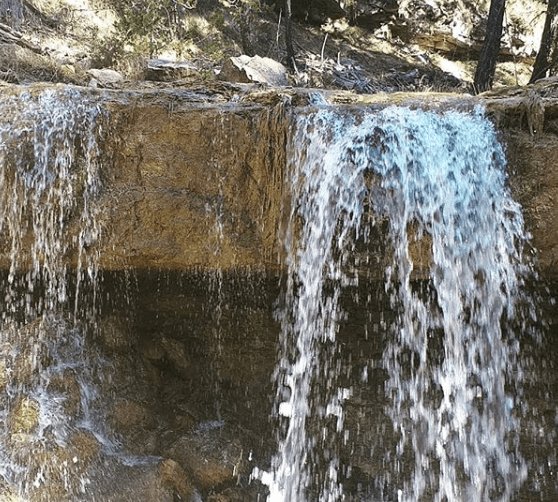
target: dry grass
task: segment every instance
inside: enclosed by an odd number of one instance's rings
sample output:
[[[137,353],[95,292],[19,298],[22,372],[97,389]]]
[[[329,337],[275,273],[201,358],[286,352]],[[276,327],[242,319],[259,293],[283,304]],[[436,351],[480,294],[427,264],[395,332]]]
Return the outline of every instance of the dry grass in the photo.
[[[83,84],[87,81],[84,73],[69,65],[61,65],[50,58],[39,55],[16,45],[4,44],[0,46],[0,78],[5,81],[12,83],[25,84],[40,81],[45,81],[49,82]]]

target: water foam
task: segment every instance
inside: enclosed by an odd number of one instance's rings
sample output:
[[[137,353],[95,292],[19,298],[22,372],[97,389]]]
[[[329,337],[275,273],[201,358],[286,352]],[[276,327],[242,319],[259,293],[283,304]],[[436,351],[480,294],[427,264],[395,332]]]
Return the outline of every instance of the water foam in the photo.
[[[434,501],[484,501],[495,497],[507,501],[525,478],[527,466],[517,451],[518,420],[509,388],[518,389],[522,373],[517,358],[519,344],[512,334],[502,332],[501,321],[514,317],[514,304],[520,294],[523,272],[521,250],[526,238],[520,206],[513,201],[506,186],[505,158],[493,127],[479,108],[473,113],[436,113],[393,107],[377,112],[348,113],[330,108],[297,118],[291,156],[293,204],[287,231],[288,285],[282,315],[281,354],[276,376],[279,391],[277,410],[286,423],[270,472],[256,471],[255,475],[270,487],[269,501],[341,500],[343,493],[338,474],[339,458],[330,450],[328,459],[320,458],[314,446],[319,442],[307,423],[315,416],[325,417],[333,409],[342,425],[342,391],[332,388],[334,368],[328,366],[327,355],[335,343],[341,287],[357,283],[356,273],[344,265],[346,255],[352,252],[356,238],[366,238],[370,232],[362,225],[364,206],[369,205],[374,215],[372,221],[387,218],[390,248],[384,251],[390,262],[386,269],[386,287],[394,307],[401,313],[389,334],[383,359],[389,377],[385,392],[391,404],[387,410],[399,439],[390,469],[400,472],[404,457],[412,458],[412,469],[399,491],[399,501],[417,501],[427,494]],[[411,247],[416,240],[425,242],[430,279],[417,288],[413,283],[417,259]],[[332,434],[324,424],[318,434]]]

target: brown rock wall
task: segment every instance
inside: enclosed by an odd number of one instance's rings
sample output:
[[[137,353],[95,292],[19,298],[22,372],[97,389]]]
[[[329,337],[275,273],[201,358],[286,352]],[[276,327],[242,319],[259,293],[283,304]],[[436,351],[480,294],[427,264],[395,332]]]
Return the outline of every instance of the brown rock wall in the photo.
[[[110,270],[131,268],[178,270],[201,269],[272,269],[278,267],[282,248],[278,236],[285,210],[284,177],[290,114],[308,113],[309,93],[304,90],[264,90],[226,87],[221,90],[197,90],[169,88],[107,91],[79,89],[85,98],[98,101],[105,111],[102,144],[102,186],[98,201],[102,209],[97,218],[102,235],[96,244],[100,268]],[[532,89],[517,89],[477,97],[440,94],[408,94],[361,96],[336,92],[324,93],[330,102],[347,108],[365,106],[379,109],[394,104],[416,108],[469,110],[481,102],[500,131],[506,146],[514,194],[523,206],[541,271],[549,277],[558,277],[558,90],[552,82]],[[529,105],[533,96],[544,111],[543,126],[529,127]],[[1,235],[0,240],[0,267],[9,268],[11,263],[10,246],[13,236]],[[80,224],[77,216],[64,227],[69,241],[76,242],[75,233]],[[30,248],[32,230],[30,225],[20,238],[22,248]],[[29,260],[22,251],[17,258],[19,268],[29,268]],[[5,92],[16,94],[28,89],[14,87]],[[65,259],[76,263],[75,248]],[[285,112],[284,102],[296,105]],[[43,87],[32,90],[36,94],[44,91]]]
[[[101,255],[101,267],[111,269],[127,267],[176,269],[205,268],[268,267],[277,262],[276,230],[282,203],[282,169],[284,165],[286,121],[282,109],[275,107],[221,105],[217,106],[191,105],[169,111],[166,102],[141,107],[118,107],[110,112],[114,122],[114,171],[109,174],[102,202],[104,209],[104,237]]]
[[[558,136],[546,133],[533,137],[525,131],[508,130],[505,135],[505,139],[511,175],[512,189],[516,198],[523,206],[527,227],[532,235],[532,244],[538,267],[544,278],[549,279],[558,279]]]

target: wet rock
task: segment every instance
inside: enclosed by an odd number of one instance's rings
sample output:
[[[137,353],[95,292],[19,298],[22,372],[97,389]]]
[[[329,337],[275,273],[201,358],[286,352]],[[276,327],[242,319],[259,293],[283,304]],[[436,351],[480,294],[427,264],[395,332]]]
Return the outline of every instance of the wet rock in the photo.
[[[279,328],[277,322],[271,317],[267,310],[252,310],[249,315],[234,317],[221,321],[224,331],[237,332],[236,336],[225,337],[211,344],[209,348],[219,372],[220,378],[228,380],[235,386],[244,386],[251,385],[256,387],[261,386],[263,382],[269,379],[268,375],[272,373],[276,363],[276,357],[275,336]],[[231,357],[231,354],[241,355],[243,364],[238,365],[239,357]],[[210,326],[206,335],[209,340],[212,335]],[[233,323],[241,327],[237,331]]]
[[[14,356],[14,362],[12,368],[13,371],[12,382],[17,385],[23,385],[30,386],[37,382],[40,376],[41,370],[50,364],[50,357],[49,352],[45,345],[39,341],[34,344],[34,338],[30,338],[20,349]]]
[[[173,424],[176,430],[183,431],[188,431],[193,430],[197,422],[196,417],[192,414],[185,411],[179,410],[174,416]]]
[[[11,379],[12,384],[20,386],[32,386],[37,385],[42,371],[52,363],[52,359],[48,345],[49,340],[55,340],[58,332],[55,327],[43,319],[39,319],[16,330],[9,335],[12,342],[12,354],[10,367],[12,372]]]
[[[191,357],[187,352],[183,342],[167,337],[162,337],[160,343],[165,353],[164,359],[173,365],[175,371],[186,376],[191,366]]]
[[[7,368],[5,362],[0,361],[0,393],[4,392],[6,388],[8,385],[10,379],[9,377],[9,373]]]
[[[26,396],[22,396],[17,402],[10,413],[9,422],[9,427],[12,434],[30,433],[34,431],[39,424],[40,406],[38,402]]]
[[[150,412],[146,406],[136,401],[130,400],[120,400],[113,405],[109,415],[110,415],[110,421],[116,430],[128,431],[149,428],[152,424],[152,417]]]
[[[100,450],[100,444],[90,431],[76,430],[69,436],[65,442],[59,442],[52,433],[47,432],[43,437],[38,440],[29,435],[16,434],[11,443],[12,451],[11,458],[17,465],[25,467],[25,474],[16,475],[16,484],[21,486],[25,493],[25,498],[30,502],[50,502],[54,500],[58,502],[72,502],[77,499],[76,495],[84,491],[89,479],[89,468],[99,456]],[[23,475],[25,479],[21,480],[17,477]],[[26,482],[34,479],[33,483]]]
[[[25,502],[100,502],[177,502],[195,502],[200,500],[187,474],[175,461],[150,458],[133,461],[127,461],[116,456],[106,457],[94,457],[94,462],[84,462],[73,446],[66,449],[60,448],[49,451],[36,449],[27,459],[29,472],[39,481],[29,486],[25,493]],[[0,483],[0,497],[5,494],[15,497],[15,491]],[[4,502],[21,502],[19,498],[0,498]]]
[[[284,199],[283,180],[286,163],[285,141],[289,119],[276,107],[253,103],[244,87],[220,84],[222,91],[209,87],[199,94],[191,89],[142,90],[133,92],[113,91],[109,102],[99,102],[108,110],[106,129],[112,133],[103,144],[113,157],[106,164],[106,182],[100,194],[99,226],[105,229],[99,248],[99,268],[120,270],[125,268],[173,270],[249,268],[277,268],[282,250],[278,236]],[[544,112],[544,122],[532,130],[544,129],[540,135],[510,138],[506,145],[510,154],[509,171],[524,173],[527,179],[520,199],[528,214],[530,226],[543,268],[556,276],[556,241],[552,242],[556,198],[552,192],[541,194],[538,189],[548,186],[544,178],[554,176],[554,141],[558,112],[556,84],[549,81],[540,91]],[[380,107],[396,104],[435,110],[472,110],[476,104],[483,104],[499,130],[514,129],[521,125],[528,131],[527,117],[520,118],[525,106],[526,88],[507,89],[507,96],[492,93],[478,97],[435,94],[389,95],[376,94],[368,96],[337,92],[323,92],[331,104],[353,103],[355,112],[365,103]],[[22,380],[10,360],[13,382],[34,378],[24,364],[20,365]],[[9,270],[11,259],[2,235],[0,265]],[[291,90],[292,103],[308,104],[307,93]],[[530,175],[533,153],[536,157],[538,180]],[[9,92],[17,95],[26,91],[25,87],[11,86]],[[409,78],[421,80],[425,73],[409,74]],[[218,217],[221,235],[215,230]],[[383,267],[373,273],[383,276]],[[394,82],[401,78],[399,74],[393,74]],[[28,262],[21,257],[22,268]]]
[[[277,87],[286,86],[287,84],[286,68],[280,63],[269,58],[257,56],[252,57],[245,55],[230,58],[224,65],[218,76],[219,80],[243,83],[262,83]]]
[[[76,377],[75,372],[67,367],[62,373],[51,376],[48,388],[49,391],[53,391],[62,394],[64,399],[63,409],[66,414],[70,416],[76,417],[81,414],[81,389]]]
[[[188,501],[193,499],[195,492],[191,480],[185,471],[175,460],[168,459],[161,462],[158,467],[158,472],[161,483],[165,486],[170,486],[174,492],[180,497],[180,500]]]
[[[101,321],[99,330],[102,346],[110,352],[124,352],[130,348],[132,341],[132,336],[123,319],[116,316],[110,316],[105,318]]]
[[[261,493],[260,495],[254,490],[247,489],[243,487],[229,487],[218,493],[212,493],[206,498],[206,502],[240,502],[257,501],[261,499]],[[251,491],[254,491],[254,494],[250,494]]]
[[[17,494],[14,488],[0,475],[0,500],[3,502],[25,502]]]
[[[552,168],[558,155],[558,136],[547,133],[538,134],[535,141],[528,130],[511,133],[506,139],[508,148],[507,153],[510,164],[516,167],[512,177],[512,189],[516,198],[525,208],[525,218],[529,229],[533,236],[532,242],[536,250],[538,266],[544,273],[545,277],[555,279],[558,275],[558,216],[558,171]]]
[[[429,233],[424,232],[416,225],[409,225],[407,229],[407,233],[409,245],[409,257],[413,264],[414,277],[419,278],[429,278],[432,264],[432,238]]]
[[[285,146],[280,131],[286,124],[274,110],[260,110],[262,114],[233,109],[224,113],[220,108],[208,113],[207,95],[203,95],[203,106],[181,105],[185,95],[183,91],[171,108],[154,103],[137,114],[129,104],[112,116],[123,119],[115,133],[115,165],[102,202],[103,211],[100,224],[107,227],[100,266],[106,268],[119,269],[123,267],[186,269],[190,267],[219,267],[224,268],[252,266],[272,260],[278,248],[274,230],[279,214],[279,198],[274,194],[281,191],[280,163],[273,159],[283,157]],[[223,234],[218,236],[215,230],[217,214],[221,220]]]
[[[217,490],[228,484],[235,484],[241,476],[248,476],[250,471],[244,450],[237,436],[227,430],[223,430],[221,422],[213,422],[204,424],[193,433],[184,436],[177,440],[169,449],[167,456],[177,462],[188,471],[192,472],[195,485],[202,491]]]
[[[100,454],[101,446],[96,437],[90,432],[86,430],[76,430],[70,437],[68,443],[76,452],[81,460],[87,462],[91,461],[97,457]]]
[[[93,465],[83,480],[83,490],[71,497],[45,499],[44,501],[33,500],[32,502],[71,502],[129,502],[202,502],[192,484],[187,473],[175,462],[151,457],[133,460],[125,459],[114,456],[102,459]]]

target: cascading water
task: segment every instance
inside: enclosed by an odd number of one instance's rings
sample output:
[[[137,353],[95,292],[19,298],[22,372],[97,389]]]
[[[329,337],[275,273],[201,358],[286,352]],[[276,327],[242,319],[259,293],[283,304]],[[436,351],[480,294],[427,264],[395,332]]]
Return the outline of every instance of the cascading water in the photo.
[[[482,112],[442,114],[398,108],[349,114],[328,107],[297,119],[292,160],[293,207],[287,231],[288,285],[280,316],[282,324],[280,360],[275,377],[278,389],[277,412],[285,421],[270,471],[255,470],[254,476],[269,486],[269,502],[335,501],[351,496],[343,493],[339,448],[349,437],[343,429],[343,400],[350,399],[351,389],[338,386],[338,371],[330,356],[335,352],[336,332],[342,315],[338,300],[344,287],[356,285],[359,275],[348,259],[358,239],[367,240],[373,223],[387,220],[390,249],[385,249],[386,287],[393,308],[400,313],[387,333],[382,365],[388,376],[385,390],[389,403],[387,410],[397,437],[393,452],[385,452],[381,484],[399,484],[392,494],[399,502],[427,500],[442,502],[508,500],[526,477],[527,466],[518,451],[519,414],[517,408],[522,370],[518,361],[519,341],[501,327],[514,317],[514,303],[519,299],[525,269],[520,252],[526,239],[520,207],[512,200],[506,185],[504,154],[492,126]],[[412,241],[427,242],[430,279],[415,287]],[[365,206],[374,216],[364,219]]]
[[[521,211],[505,187],[504,156],[491,125],[479,113],[465,117],[460,114],[433,115],[398,111],[373,132],[372,142],[377,144],[367,152],[373,167],[382,177],[382,191],[389,193],[374,209],[389,218],[396,267],[388,268],[388,287],[392,292],[392,302],[400,305],[403,312],[396,327],[395,341],[389,344],[383,357],[390,377],[386,391],[394,403],[389,413],[400,436],[397,454],[401,458],[408,448],[414,458],[414,470],[411,481],[402,489],[401,500],[420,500],[425,492],[434,500],[508,500],[526,477],[526,466],[518,452],[518,421],[514,413],[515,402],[509,389],[518,397],[521,369],[518,365],[519,340],[503,333],[501,323],[514,317],[514,303],[520,299],[522,278],[525,272],[520,253],[526,238]],[[412,259],[409,254],[408,239],[409,225],[418,224],[418,231],[430,236],[432,247],[431,270],[432,290],[422,295],[411,288]],[[402,372],[402,364],[409,365],[408,372]]]
[[[49,91],[2,97],[0,129],[0,235],[5,256],[9,256],[8,275],[3,282],[0,334],[0,378],[3,389],[0,418],[5,425],[0,433],[0,475],[18,489],[23,497],[32,494],[45,498],[41,490],[51,491],[60,488],[60,500],[69,493],[83,491],[87,483],[83,458],[67,459],[58,447],[78,440],[87,441],[87,436],[76,431],[92,429],[90,405],[94,390],[88,383],[92,367],[87,365],[83,352],[84,324],[95,310],[94,296],[84,300],[83,285],[95,286],[97,270],[94,245],[99,236],[95,200],[100,187],[98,138],[102,137],[102,114],[97,103],[87,100],[76,90],[61,92]],[[70,399],[59,399],[62,389],[72,394]],[[67,265],[73,262],[78,273],[70,274]]]
[[[363,209],[363,200],[366,192],[363,171],[348,163],[338,164],[338,144],[321,141],[319,135],[332,125],[332,134],[343,134],[335,125],[316,117],[315,136],[300,125],[295,141],[297,148],[292,162],[293,170],[294,203],[287,232],[288,282],[285,303],[281,316],[282,328],[280,361],[276,377],[279,387],[278,413],[289,420],[270,473],[257,471],[255,475],[270,487],[270,502],[306,500],[306,492],[319,472],[314,466],[326,462],[327,467],[319,500],[330,501],[338,499],[341,494],[337,480],[338,458],[326,451],[323,459],[317,459],[313,454],[312,444],[316,440],[308,430],[309,420],[335,415],[337,419],[334,431],[322,430],[319,434],[327,435],[341,431],[343,427],[342,402],[350,394],[348,389],[329,389],[325,396],[312,395],[313,383],[319,380],[329,387],[336,368],[330,368],[328,357],[322,355],[335,343],[340,286],[352,284],[357,278],[342,271],[343,249],[350,237],[351,231],[358,228]],[[298,229],[299,217],[304,220],[303,227]],[[333,290],[329,292],[328,281],[334,282]]]
[[[163,192],[181,193],[179,206],[189,200],[208,236],[194,243],[207,270],[142,270],[98,271],[98,248],[111,239],[100,241],[101,225],[111,225],[98,205],[125,190],[132,193],[120,206],[143,218],[154,208],[141,199],[173,165],[159,163],[158,155],[142,164],[143,154],[165,148],[158,130],[152,141],[143,127],[137,149],[130,147],[126,130],[143,113],[128,114],[129,93],[122,108],[103,105],[103,99],[117,101],[115,93],[63,88],[48,91],[35,88],[16,96],[0,96],[0,251],[2,311],[0,341],[0,499],[29,502],[217,500],[261,500],[261,484],[247,482],[248,473],[268,484],[270,502],[511,501],[520,485],[548,501],[556,494],[555,401],[552,386],[530,386],[525,349],[530,332],[522,312],[532,305],[522,294],[523,278],[530,272],[520,256],[525,237],[521,213],[505,186],[504,157],[492,127],[481,112],[441,114],[397,108],[380,111],[326,107],[296,117],[289,145],[289,202],[285,237],[287,273],[275,320],[268,300],[279,297],[276,270],[229,270],[237,251],[258,243],[250,216],[231,210],[238,193],[227,186],[232,166],[242,165],[242,177],[251,178],[252,157],[219,155],[220,149],[234,150],[233,142],[214,139],[209,157],[212,175],[208,194],[190,196],[191,178],[163,182]],[[267,443],[269,378],[276,361],[275,342],[280,330],[280,361],[274,372],[278,450]],[[113,156],[105,127],[118,130],[128,150]],[[268,121],[258,139],[282,151],[283,131],[273,143]],[[132,177],[152,169],[159,170],[146,184],[127,184]],[[184,225],[174,211],[156,221]],[[540,415],[531,399],[551,396]],[[181,154],[204,163],[176,138]],[[101,166],[111,184],[122,174],[122,185],[101,184]],[[277,173],[282,169],[284,157],[276,153]],[[223,120],[219,135],[231,131]]]

